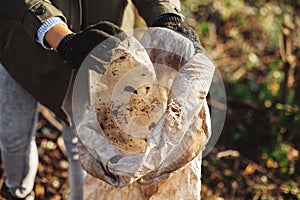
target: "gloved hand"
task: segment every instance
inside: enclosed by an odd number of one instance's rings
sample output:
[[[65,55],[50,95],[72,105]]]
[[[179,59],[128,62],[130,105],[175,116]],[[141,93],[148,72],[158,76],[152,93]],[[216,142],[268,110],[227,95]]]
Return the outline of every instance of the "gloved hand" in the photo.
[[[163,27],[168,28],[177,32],[181,34],[189,39],[193,42],[195,49],[196,53],[198,52],[202,52],[204,51],[202,46],[201,46],[199,38],[195,30],[194,30],[186,24],[180,16],[173,14],[164,14],[160,16],[159,16],[157,20],[153,22],[152,27]]]
[[[105,21],[94,25],[92,25],[77,33],[73,33],[69,34],[62,39],[57,47],[57,51],[62,60],[74,69],[78,69],[87,55],[99,44],[108,39],[109,39],[108,44],[100,46],[103,51],[104,59],[109,59],[109,54],[105,53],[118,46],[119,43],[126,38],[126,33],[117,26],[109,22]]]

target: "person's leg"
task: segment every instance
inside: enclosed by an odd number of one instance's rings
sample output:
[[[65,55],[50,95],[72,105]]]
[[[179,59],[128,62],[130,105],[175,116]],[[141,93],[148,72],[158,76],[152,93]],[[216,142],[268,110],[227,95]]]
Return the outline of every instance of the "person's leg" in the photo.
[[[83,198],[83,181],[85,174],[81,167],[79,163],[78,156],[77,144],[76,129],[73,127],[67,127],[64,123],[63,125],[63,133],[62,133],[67,152],[68,156],[69,170],[69,182],[70,194],[69,199],[72,200],[82,200]]]
[[[6,71],[0,63],[0,140],[1,154],[6,175],[7,175],[5,183],[13,195],[22,198],[31,192],[33,188],[38,165],[38,154],[34,136],[37,117],[37,103],[34,98],[12,79],[10,75]]]

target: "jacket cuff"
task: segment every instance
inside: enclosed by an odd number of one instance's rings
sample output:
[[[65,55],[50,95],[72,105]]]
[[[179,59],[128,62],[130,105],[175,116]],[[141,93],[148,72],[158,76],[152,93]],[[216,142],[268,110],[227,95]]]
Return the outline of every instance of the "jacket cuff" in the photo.
[[[52,50],[54,49],[50,47],[45,40],[45,36],[48,31],[54,26],[58,24],[61,24],[67,27],[67,24],[60,19],[62,18],[56,17],[52,17],[48,19],[38,28],[36,35],[36,41],[40,44],[41,44],[44,49],[48,50]]]
[[[136,6],[137,6],[139,13],[144,19],[149,27],[150,26],[154,23],[153,22],[157,20],[159,16],[166,14],[173,14],[183,18],[183,16],[181,13],[180,7],[177,6],[169,1],[161,1],[158,3],[150,3],[147,5],[138,5],[140,4],[139,1],[134,1]]]
[[[36,35],[37,31],[42,24],[48,19],[52,17],[60,17],[66,23],[66,19],[61,11],[59,10],[50,3],[46,1],[43,1],[36,4],[31,7],[30,8],[24,16],[22,22],[22,26],[24,29],[29,35],[33,40],[36,39]]]
[[[183,24],[183,20],[180,16],[172,14],[164,14],[160,16],[153,22],[154,23],[150,26],[157,27],[164,27],[171,28],[171,29],[175,26],[177,26],[181,24],[182,22]]]

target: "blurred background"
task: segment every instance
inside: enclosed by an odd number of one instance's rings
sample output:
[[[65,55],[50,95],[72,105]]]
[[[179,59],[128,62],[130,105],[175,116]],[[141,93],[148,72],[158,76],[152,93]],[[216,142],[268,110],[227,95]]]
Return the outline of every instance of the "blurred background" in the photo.
[[[221,73],[224,81],[227,97],[227,110],[224,128],[216,146],[203,160],[202,176],[202,199],[300,199],[300,163],[299,159],[300,143],[300,11],[300,1],[279,1],[271,0],[267,1],[225,0],[186,0],[182,2],[184,14],[189,25],[196,29],[203,45]]]
[[[222,133],[217,143],[210,153],[203,158],[202,179],[202,190],[201,195],[203,200],[242,199],[280,199],[300,199],[300,161],[299,157],[300,145],[300,6],[300,0],[271,0],[267,1],[225,0],[182,0],[182,11],[186,18],[186,22],[196,30],[204,47],[210,55],[221,74],[225,85],[227,100],[227,106],[226,119]],[[68,165],[61,135],[61,126],[52,115],[45,108],[40,107],[40,119],[38,123],[37,140],[39,147],[40,163],[35,188],[37,199],[67,199],[68,194],[67,183],[67,173]],[[136,26],[141,26],[143,22],[138,20]],[[6,176],[1,169],[2,176]]]

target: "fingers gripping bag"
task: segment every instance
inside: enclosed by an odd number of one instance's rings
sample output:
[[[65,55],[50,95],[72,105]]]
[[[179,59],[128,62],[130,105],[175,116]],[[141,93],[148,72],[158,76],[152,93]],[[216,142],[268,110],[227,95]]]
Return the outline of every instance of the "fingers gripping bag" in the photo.
[[[106,62],[98,58],[97,50],[92,51],[89,59],[95,60],[100,64],[94,64],[87,72],[88,76],[89,106],[77,126],[78,130],[78,149],[82,166],[91,176],[105,182],[112,187],[110,191],[114,188],[128,188],[132,185],[151,185],[163,182],[187,166],[196,166],[191,163],[194,159],[198,159],[207,142],[210,131],[210,119],[206,99],[215,69],[214,65],[207,57],[204,51],[196,53],[191,41],[176,32],[163,28],[149,28],[144,33],[140,41],[132,36],[127,37],[118,47],[111,52],[111,62]],[[78,92],[74,89],[74,94],[78,96]]]

